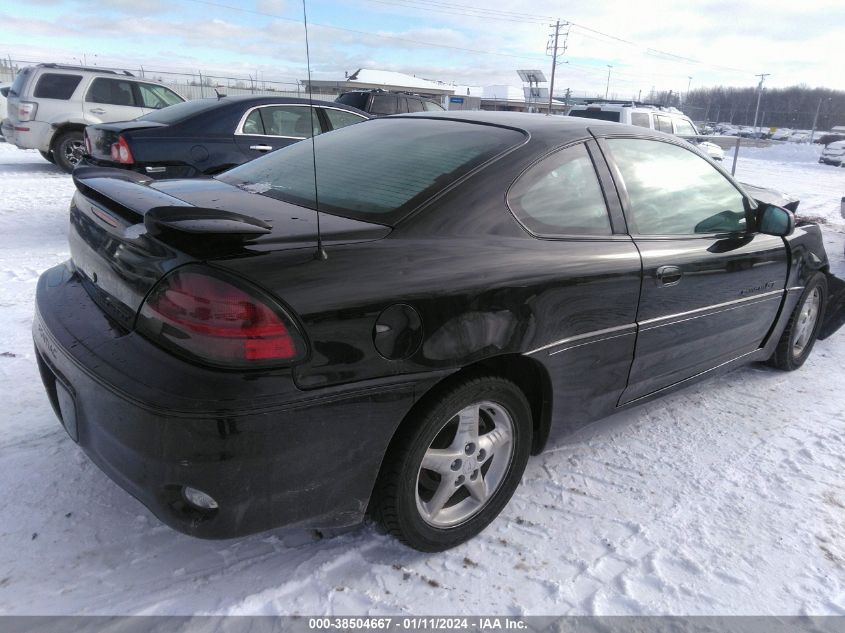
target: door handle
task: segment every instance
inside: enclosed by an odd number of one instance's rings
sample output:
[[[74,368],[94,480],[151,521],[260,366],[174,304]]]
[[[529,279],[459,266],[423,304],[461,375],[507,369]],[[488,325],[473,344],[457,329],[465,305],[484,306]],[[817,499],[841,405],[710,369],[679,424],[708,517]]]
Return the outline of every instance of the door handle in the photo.
[[[683,273],[678,266],[667,265],[659,267],[656,272],[656,282],[658,286],[672,286],[677,284],[682,280]]]
[[[90,112],[94,114],[101,115],[106,113],[106,110],[101,108],[92,108],[94,109],[90,109]]]
[[[252,145],[248,147],[252,150],[253,150],[265,152],[274,150],[273,149],[273,147],[269,145],[265,145],[261,144],[262,145]]]

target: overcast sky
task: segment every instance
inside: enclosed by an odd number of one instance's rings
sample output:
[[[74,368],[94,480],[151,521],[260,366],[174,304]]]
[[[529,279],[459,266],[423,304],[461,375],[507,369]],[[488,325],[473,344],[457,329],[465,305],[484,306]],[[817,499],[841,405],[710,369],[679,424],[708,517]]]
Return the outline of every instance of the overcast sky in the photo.
[[[654,88],[685,92],[691,76],[692,88],[720,84],[743,86],[756,85],[755,73],[768,72],[766,86],[809,85],[845,89],[845,65],[842,52],[845,39],[845,0],[702,0],[632,2],[513,0],[307,0],[312,75],[316,78],[338,78],[361,67],[394,70],[442,81],[475,85],[518,84],[517,68],[539,68],[549,74],[551,60],[545,52],[550,23],[558,18],[573,23],[556,81],[556,95],[568,87],[577,93],[603,93],[610,64],[610,93],[626,99]],[[292,0],[136,0],[30,0],[24,4],[6,2],[0,10],[4,47],[2,54],[13,59],[70,62],[165,70],[201,70],[206,73],[257,75],[266,80],[296,81],[307,76],[302,3]]]

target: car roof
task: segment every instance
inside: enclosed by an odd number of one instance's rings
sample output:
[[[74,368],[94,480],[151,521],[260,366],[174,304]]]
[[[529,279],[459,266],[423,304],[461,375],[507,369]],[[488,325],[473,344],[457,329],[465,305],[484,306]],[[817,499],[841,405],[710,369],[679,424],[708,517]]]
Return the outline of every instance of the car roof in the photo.
[[[322,106],[327,106],[359,112],[361,111],[344,104],[331,101],[295,97],[264,95],[259,96],[251,95],[237,95],[233,96],[224,96],[218,99],[221,103],[259,105],[279,103],[294,104],[300,104],[304,105],[311,104]],[[216,97],[207,97],[206,100],[216,99]]]
[[[501,111],[459,111],[452,111],[412,113],[395,115],[385,118],[414,118],[450,120],[507,127],[519,130],[532,135],[537,134],[552,133],[560,137],[582,138],[591,136],[591,129],[598,134],[608,133],[608,129],[614,134],[641,136],[660,136],[668,138],[677,138],[672,135],[659,132],[651,129],[617,123],[585,118],[556,115],[549,116],[545,114]]]

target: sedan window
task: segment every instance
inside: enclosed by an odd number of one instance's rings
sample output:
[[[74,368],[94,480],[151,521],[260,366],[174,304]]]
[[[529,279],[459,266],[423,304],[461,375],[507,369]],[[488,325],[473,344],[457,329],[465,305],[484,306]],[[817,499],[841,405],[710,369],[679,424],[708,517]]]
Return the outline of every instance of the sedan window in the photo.
[[[613,158],[620,170],[630,202],[629,224],[636,233],[648,235],[683,235],[736,232],[747,230],[744,198],[736,187],[705,159],[686,149],[669,143],[642,139],[609,139],[607,143]]]
[[[508,203],[515,215],[530,232],[544,236],[567,235],[611,235],[611,228],[603,195],[591,160],[584,146],[578,145],[555,153],[531,168],[517,180],[508,195]]]
[[[357,114],[343,110],[329,108],[325,108],[324,111],[326,114],[333,129],[337,129],[367,120],[365,118]]]
[[[259,108],[255,112],[259,112],[263,123],[263,135],[293,138],[308,138],[321,132],[318,115],[308,106],[268,106]],[[244,133],[248,133],[244,128]]]

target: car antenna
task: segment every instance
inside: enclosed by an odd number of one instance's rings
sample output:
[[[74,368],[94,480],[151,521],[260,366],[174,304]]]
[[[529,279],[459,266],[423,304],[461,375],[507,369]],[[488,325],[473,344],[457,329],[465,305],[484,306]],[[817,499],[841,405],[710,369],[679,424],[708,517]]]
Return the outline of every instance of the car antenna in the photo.
[[[312,164],[313,162],[314,178],[315,205],[317,228],[317,250],[315,254],[315,259],[322,260],[327,260],[327,254],[323,246],[321,235],[320,216],[318,194],[316,151],[315,143],[314,124],[314,112],[311,76],[310,55],[308,36],[306,5],[306,0],[302,0],[304,29],[305,29],[306,60],[307,64],[308,92],[308,96],[311,126]]]
[[[214,91],[216,95],[218,100],[220,100],[228,95],[224,94],[226,93],[222,93],[217,89],[223,86],[214,86]]]

